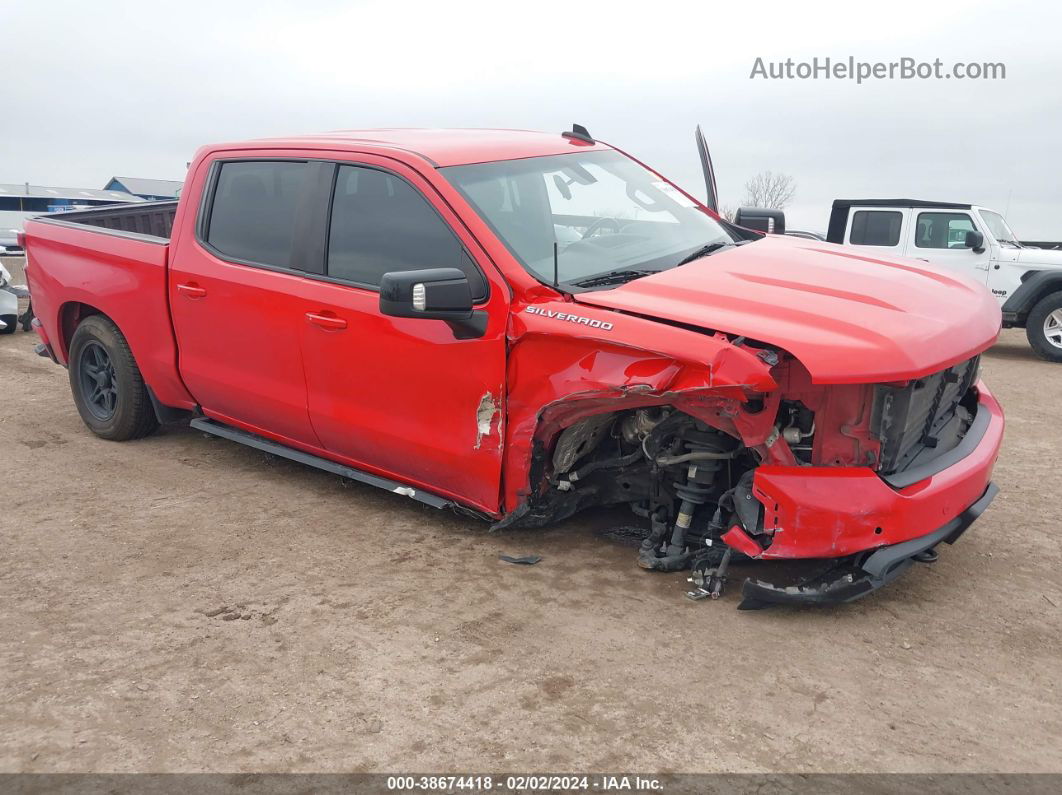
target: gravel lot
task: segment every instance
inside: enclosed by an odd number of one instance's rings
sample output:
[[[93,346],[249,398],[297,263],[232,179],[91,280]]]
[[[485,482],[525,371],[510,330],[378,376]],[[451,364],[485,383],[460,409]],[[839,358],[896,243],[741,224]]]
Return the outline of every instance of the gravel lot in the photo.
[[[884,592],[840,609],[737,612],[737,588],[716,604],[685,600],[685,577],[637,570],[632,550],[596,536],[600,529],[628,519],[626,514],[591,513],[549,530],[489,535],[484,525],[186,429],[170,429],[142,441],[120,444],[98,440],[84,428],[71,402],[64,370],[33,354],[35,334],[0,335],[0,460],[4,461],[0,537],[0,771],[569,771],[1062,771],[1062,551],[1058,525],[1062,472],[1062,367],[1036,360],[1020,331],[1008,331],[984,360],[985,377],[1008,411],[1008,432],[996,474],[1002,493],[984,517],[933,566],[920,566]],[[537,567],[498,562],[500,554],[542,554]]]

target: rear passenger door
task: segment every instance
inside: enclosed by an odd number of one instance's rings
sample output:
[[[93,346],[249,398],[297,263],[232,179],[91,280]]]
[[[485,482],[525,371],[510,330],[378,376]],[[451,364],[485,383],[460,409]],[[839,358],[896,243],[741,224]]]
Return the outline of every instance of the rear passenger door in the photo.
[[[308,417],[299,339],[304,321],[300,290],[303,241],[312,210],[318,164],[308,160],[242,158],[237,151],[213,162],[203,190],[194,239],[178,239],[169,268],[170,308],[179,344],[179,372],[188,389],[209,416],[288,443],[315,447],[319,445]]]
[[[360,467],[495,511],[499,502],[508,297],[504,289],[491,289],[483,271],[493,266],[447,205],[417,172],[388,158],[366,156],[360,162],[336,164],[328,207],[320,277],[312,283],[300,331],[310,419],[324,449]],[[488,311],[487,331],[481,336],[462,338],[444,321],[384,316],[379,309],[379,283],[383,273],[453,266],[468,274],[477,306]]]
[[[888,253],[899,256],[905,254],[906,241],[903,233],[909,218],[910,210],[892,209],[874,209],[854,207],[849,210],[849,216],[845,243],[879,254]]]

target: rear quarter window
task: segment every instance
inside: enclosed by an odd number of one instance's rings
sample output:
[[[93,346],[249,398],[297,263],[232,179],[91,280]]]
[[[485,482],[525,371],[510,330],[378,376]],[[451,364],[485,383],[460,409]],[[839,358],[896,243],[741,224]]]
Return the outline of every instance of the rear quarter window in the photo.
[[[902,213],[893,211],[856,211],[853,215],[849,242],[854,245],[883,246],[888,247],[895,246],[899,244],[902,221]]]

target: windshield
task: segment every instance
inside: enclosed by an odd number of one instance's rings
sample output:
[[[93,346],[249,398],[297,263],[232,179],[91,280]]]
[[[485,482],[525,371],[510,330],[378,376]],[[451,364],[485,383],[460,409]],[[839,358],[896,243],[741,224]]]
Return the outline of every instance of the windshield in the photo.
[[[998,242],[1019,245],[1016,237],[1007,224],[1003,216],[994,211],[982,209],[978,211],[982,219],[988,228],[991,234]]]
[[[724,228],[677,189],[626,156],[614,151],[598,151],[442,168],[442,173],[467,199],[525,268],[545,283],[554,283],[554,247],[556,243],[557,281],[562,284],[584,281],[592,277],[615,272],[639,275],[674,267],[690,254],[713,243],[728,244],[734,241]]]

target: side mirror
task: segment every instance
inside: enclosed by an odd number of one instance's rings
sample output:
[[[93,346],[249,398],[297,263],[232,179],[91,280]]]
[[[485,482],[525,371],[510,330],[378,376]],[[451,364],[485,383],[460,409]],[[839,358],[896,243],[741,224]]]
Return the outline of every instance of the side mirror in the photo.
[[[384,273],[381,279],[379,304],[381,314],[394,317],[441,320],[448,322],[458,338],[481,337],[486,329],[487,312],[474,310],[471,286],[465,273],[456,268],[433,268],[429,269]]]
[[[783,210],[760,208],[742,207],[737,210],[733,221],[736,225],[770,234],[785,234],[785,216]]]
[[[984,237],[981,232],[972,230],[966,232],[965,243],[965,247],[971,249],[976,253],[982,253],[984,250]]]

